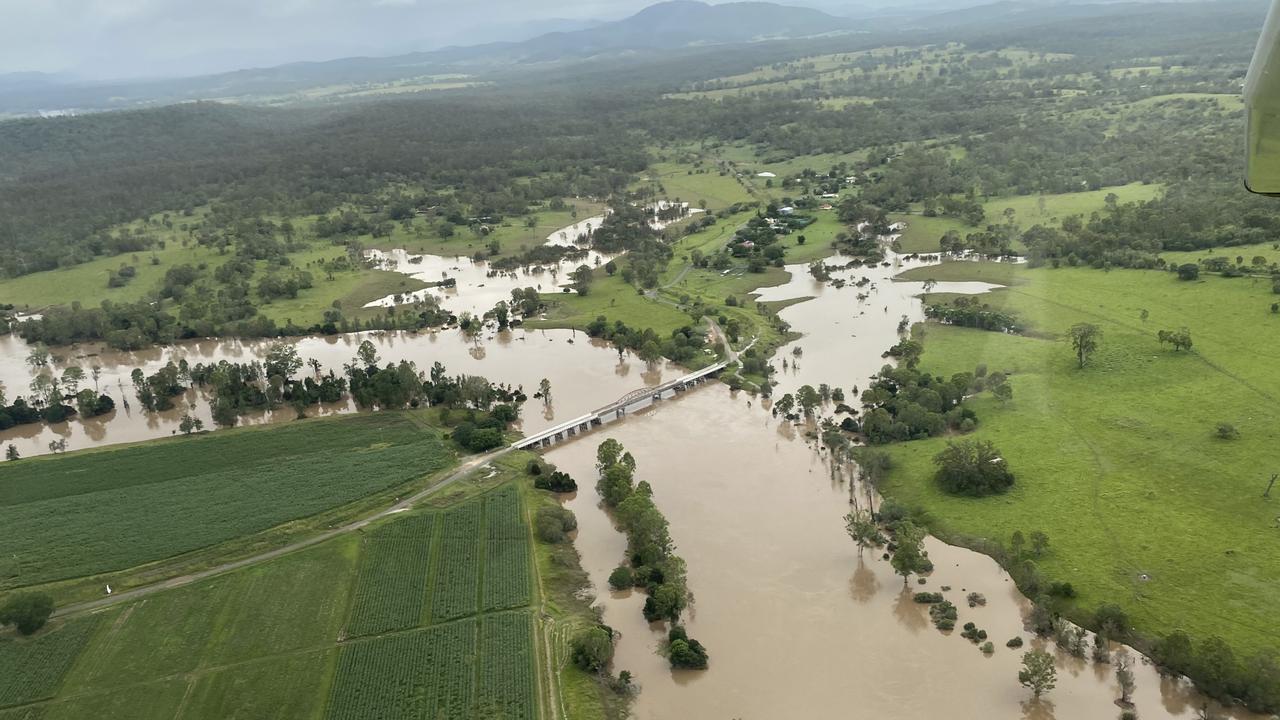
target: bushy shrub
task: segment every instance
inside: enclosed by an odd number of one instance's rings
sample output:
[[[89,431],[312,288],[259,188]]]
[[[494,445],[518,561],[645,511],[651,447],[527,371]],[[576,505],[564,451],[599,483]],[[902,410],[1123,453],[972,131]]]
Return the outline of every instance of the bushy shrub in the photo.
[[[933,457],[938,469],[935,477],[944,490],[952,494],[979,497],[1006,492],[1014,483],[1014,477],[1007,463],[993,444],[988,441],[981,442],[963,441],[958,443],[949,441],[947,448]]]
[[[548,544],[556,544],[564,542],[567,538],[567,533],[577,529],[576,518],[571,510],[558,506],[545,506],[538,510],[535,517],[535,528],[539,539]]]
[[[560,493],[576,492],[578,488],[576,481],[566,473],[558,471],[554,471],[549,475],[542,475],[536,478],[534,484],[535,488]]]
[[[623,565],[614,569],[609,576],[608,583],[613,590],[624,590],[632,588],[636,583],[635,573],[630,567]]]
[[[54,606],[52,597],[44,593],[30,592],[16,594],[9,598],[0,608],[0,625],[14,625],[21,634],[30,635],[43,627],[53,612]]]

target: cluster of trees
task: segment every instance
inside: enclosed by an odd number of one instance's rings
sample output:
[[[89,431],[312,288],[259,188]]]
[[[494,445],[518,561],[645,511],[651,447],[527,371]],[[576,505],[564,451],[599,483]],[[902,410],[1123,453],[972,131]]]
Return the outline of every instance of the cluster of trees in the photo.
[[[873,445],[936,436],[950,430],[968,432],[976,426],[977,416],[972,410],[962,405],[962,400],[976,381],[973,373],[958,373],[947,379],[919,371],[911,362],[895,367],[885,366],[862,394],[861,399],[866,409],[861,425],[861,431]]]
[[[706,346],[706,333],[691,326],[684,326],[673,331],[669,338],[662,339],[650,327],[642,330],[630,328],[620,320],[610,324],[605,316],[601,315],[586,326],[585,330],[590,337],[603,339],[612,343],[621,357],[628,350],[635,352],[645,362],[654,363],[665,357],[677,362],[687,362],[695,357]]]
[[[960,296],[948,303],[938,303],[925,306],[925,316],[940,323],[1007,333],[1020,333],[1024,329],[1014,315],[995,309],[973,297]]]
[[[0,388],[0,431],[18,425],[41,422],[60,423],[78,413],[83,417],[95,417],[111,412],[116,407],[113,398],[99,392],[96,386],[100,370],[96,366],[91,370],[95,383],[95,388],[81,387],[87,376],[81,367],[73,365],[65,368],[60,376],[55,375],[49,367],[50,357],[48,350],[42,345],[34,345],[26,361],[36,372],[29,386],[30,392],[27,397],[16,396],[12,403],[8,403],[4,391]]]
[[[1006,492],[1014,483],[1014,476],[1002,455],[990,441],[948,442],[947,447],[932,458],[937,468],[935,479],[945,491],[952,494],[979,497]]]
[[[684,561],[674,551],[666,519],[654,504],[652,487],[645,481],[636,483],[634,479],[636,464],[632,455],[615,439],[607,439],[598,447],[596,467],[600,474],[596,487],[606,506],[611,509],[628,540],[627,565],[614,571],[610,578],[610,584],[618,589],[635,586],[643,587],[648,595],[642,611],[649,622],[661,620],[677,623],[690,600]]]

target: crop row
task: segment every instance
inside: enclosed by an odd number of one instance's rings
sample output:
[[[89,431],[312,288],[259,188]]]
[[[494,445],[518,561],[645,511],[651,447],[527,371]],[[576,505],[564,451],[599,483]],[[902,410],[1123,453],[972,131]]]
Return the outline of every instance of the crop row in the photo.
[[[481,548],[476,538],[456,538],[447,536],[442,540],[438,569],[434,579],[432,595],[432,618],[436,621],[448,620],[473,614],[477,611],[480,572]]]
[[[470,619],[434,628],[347,644],[341,650],[327,714],[331,720],[456,719],[476,717],[473,697],[478,623]]]
[[[472,501],[449,510],[444,513],[444,523],[443,534],[445,538],[478,540],[482,519],[482,504],[478,501]]]
[[[527,612],[487,615],[481,625],[479,649],[480,665],[478,688],[478,716],[500,718],[507,720],[533,720],[536,716],[534,632],[531,615]]]
[[[365,539],[351,616],[347,629],[348,635],[355,636],[375,634],[414,627],[420,623],[426,598],[432,545],[431,532],[434,526],[433,515],[422,515],[403,519],[409,527],[393,531],[399,522],[386,526],[392,533],[410,529],[414,534],[403,535],[375,532]]]
[[[492,539],[487,542],[483,584],[483,607],[487,610],[503,609],[528,605],[530,601],[531,570],[530,555],[527,538],[514,539]]]
[[[78,657],[97,624],[97,616],[89,616],[69,622],[64,626],[32,640],[22,641],[0,640],[0,707],[10,706],[51,697],[56,691],[66,673]]]
[[[507,487],[487,497],[485,501],[486,533],[489,540],[527,538],[528,532],[521,514],[520,499],[514,487]]]

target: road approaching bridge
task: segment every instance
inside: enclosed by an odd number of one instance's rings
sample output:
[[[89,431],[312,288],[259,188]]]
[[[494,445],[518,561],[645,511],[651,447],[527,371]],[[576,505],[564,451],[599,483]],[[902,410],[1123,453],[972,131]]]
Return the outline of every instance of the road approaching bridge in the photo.
[[[725,359],[671,381],[654,386],[638,389],[607,405],[590,413],[556,425],[552,427],[521,439],[512,445],[512,449],[521,450],[549,446],[587,432],[609,420],[621,419],[628,409],[640,404],[661,399],[664,393],[672,392],[679,393],[704,382],[727,367],[732,360]]]

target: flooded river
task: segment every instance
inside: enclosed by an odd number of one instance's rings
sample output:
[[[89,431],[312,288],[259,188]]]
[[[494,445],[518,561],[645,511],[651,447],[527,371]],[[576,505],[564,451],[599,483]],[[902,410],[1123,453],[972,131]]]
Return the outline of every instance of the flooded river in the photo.
[[[360,343],[367,338],[375,344],[383,363],[411,360],[425,373],[437,360],[452,374],[482,375],[494,381],[523,386],[531,396],[543,377],[551,380],[552,404],[532,399],[524,405],[522,428],[534,432],[604,405],[639,387],[659,384],[680,374],[679,369],[662,364],[652,368],[630,355],[620,362],[616,350],[579,332],[514,330],[502,333],[486,333],[473,341],[457,330],[418,333],[383,332],[289,339],[304,360],[318,359],[324,367],[342,375],[344,364],[351,362]],[[100,367],[99,389],[117,401],[116,411],[86,421],[75,418],[57,425],[31,424],[19,426],[0,433],[0,445],[14,444],[23,457],[49,452],[48,443],[65,438],[69,450],[162,437],[176,433],[183,412],[189,412],[213,428],[207,396],[194,389],[172,410],[158,414],[141,411],[129,375],[137,367],[149,375],[168,362],[186,359],[189,364],[262,360],[269,341],[198,340],[134,352],[122,352],[91,345],[55,349],[53,370],[58,374],[68,365],[80,365],[88,375],[92,366]],[[32,374],[25,361],[29,347],[15,335],[0,336],[0,384],[9,398],[27,394]],[[291,421],[297,417],[291,407],[242,417],[243,424]],[[312,415],[356,411],[353,402],[310,409]],[[83,387],[93,387],[93,381],[87,378]]]
[[[925,585],[904,585],[876,550],[860,554],[843,529],[850,489],[832,476],[823,453],[794,426],[774,418],[758,399],[711,383],[547,452],[548,459],[578,479],[581,490],[565,502],[578,516],[577,548],[600,598],[605,622],[621,633],[614,668],[630,670],[641,688],[632,710],[641,720],[677,718],[746,719],[808,718],[1103,719],[1119,716],[1114,668],[1058,654],[1058,687],[1039,702],[1016,679],[1023,651],[1004,646],[1014,636],[1033,648],[1041,645],[1022,629],[1028,604],[993,560],[930,538],[926,546],[937,568]],[[552,406],[531,399],[524,408],[524,429],[535,430],[606,404],[632,390],[673,378],[679,369],[649,367],[570,331],[514,331],[471,340],[459,332],[358,334],[292,340],[301,355],[340,372],[365,337],[375,342],[383,362],[412,359],[422,371],[438,360],[452,373],[478,374],[532,391],[544,376],[552,382]],[[894,283],[894,274],[924,262],[891,257],[887,265],[835,271],[844,287],[816,282],[804,266],[790,266],[791,281],[760,293],[763,301],[812,297],[781,312],[802,337],[777,353],[777,395],[807,384],[861,389],[886,361],[881,354],[899,339],[899,322],[920,320],[922,283]],[[610,593],[605,578],[624,558],[625,542],[593,492],[595,447],[608,436],[620,440],[638,461],[637,479],[650,482],[687,570],[695,601],[686,617],[689,633],[709,648],[710,670],[673,672],[658,651],[666,629],[642,620],[642,593]],[[171,359],[199,363],[261,359],[268,342],[197,341],[129,354],[86,347],[57,350],[56,371],[70,364],[102,368],[98,383],[120,406],[108,417],[53,426],[28,425],[0,434],[0,444],[15,443],[24,456],[46,452],[49,441],[65,437],[71,450],[175,433],[182,409],[155,415],[139,411],[128,374],[137,366],[150,373]],[[486,269],[466,259],[427,258],[415,263],[398,258],[425,278],[451,272],[460,285],[442,296],[450,310],[483,312],[516,287],[553,287],[562,273],[489,278]],[[1142,719],[1193,717],[1200,701],[1186,683],[1160,678],[1150,664],[1135,662],[1135,706]],[[972,621],[985,630],[997,648],[990,657],[955,632],[940,633],[911,593],[943,588],[960,610],[959,625]],[[30,377],[25,343],[10,335],[0,338],[0,379],[10,397],[25,393]],[[976,293],[992,287],[981,283],[945,283],[937,291]],[[250,423],[293,420],[292,409],[245,418]],[[193,391],[185,400],[209,423],[208,402]],[[968,592],[982,592],[987,605],[970,609],[963,599]],[[314,410],[321,413],[354,411],[345,404]]]
[[[1106,719],[1120,716],[1114,667],[1072,657],[1024,632],[1023,619],[1030,606],[998,564],[988,557],[929,538],[926,547],[937,568],[925,585],[903,583],[877,550],[860,555],[843,528],[850,488],[833,478],[823,453],[793,425],[775,420],[758,399],[713,384],[548,452],[548,459],[578,479],[581,490],[566,503],[578,516],[576,546],[600,598],[605,623],[620,631],[614,670],[630,669],[641,689],[632,708],[637,718],[791,718]],[[891,257],[887,266],[861,267],[832,273],[848,282],[842,289],[815,281],[804,266],[791,266],[791,282],[762,292],[763,301],[811,297],[781,313],[803,337],[777,353],[778,395],[804,384],[862,388],[887,361],[880,354],[898,340],[900,320],[922,320],[921,282],[892,282],[893,275],[923,262]],[[596,446],[610,436],[622,442],[638,461],[637,480],[650,482],[680,555],[686,560],[694,603],[686,618],[689,634],[707,646],[711,660],[707,671],[673,671],[659,653],[667,628],[643,621],[643,593],[609,591],[607,575],[624,560],[626,540],[614,527],[594,490]],[[1141,718],[1192,718],[1202,702],[1186,683],[1163,678],[1135,652],[1115,646],[1135,659],[1135,708]],[[944,633],[934,628],[926,606],[912,602],[913,592],[942,590],[961,614],[957,627],[974,621],[997,647],[990,657],[956,631]],[[1016,680],[1027,648],[1044,647],[1057,655],[1057,688],[1038,702]],[[993,287],[980,283],[941,283],[936,292],[977,293]],[[971,609],[964,600],[970,591],[984,594],[987,604]],[[1005,647],[1014,636],[1025,641],[1021,649]]]
[[[675,718],[755,719],[844,717],[979,720],[1006,718],[1107,719],[1119,716],[1114,668],[1058,654],[1058,687],[1037,703],[1016,679],[1024,649],[1004,647],[1015,636],[1034,647],[1039,643],[1021,628],[1028,605],[994,560],[929,538],[926,547],[937,568],[926,585],[904,584],[877,552],[867,550],[861,559],[844,529],[842,515],[848,511],[848,487],[833,481],[821,454],[745,395],[712,384],[549,452],[547,458],[579,480],[580,492],[566,503],[578,517],[577,549],[601,599],[605,623],[621,632],[614,668],[631,670],[641,688],[632,710],[642,720]],[[643,621],[641,592],[610,593],[605,579],[623,560],[627,543],[601,508],[594,488],[595,447],[608,436],[618,439],[638,460],[637,480],[652,484],[657,504],[667,517],[677,552],[686,560],[694,604],[687,616],[688,633],[708,647],[711,665],[707,671],[672,671],[658,651],[666,628]],[[1138,662],[1134,700],[1140,718],[1191,718],[1199,705],[1188,685],[1160,678],[1152,667]],[[959,607],[959,625],[972,621],[988,633],[997,650],[988,657],[956,631],[944,634],[933,627],[926,607],[911,601],[914,591],[938,591],[946,584],[952,589],[944,594]],[[964,596],[972,591],[985,594],[987,606],[969,609]]]

